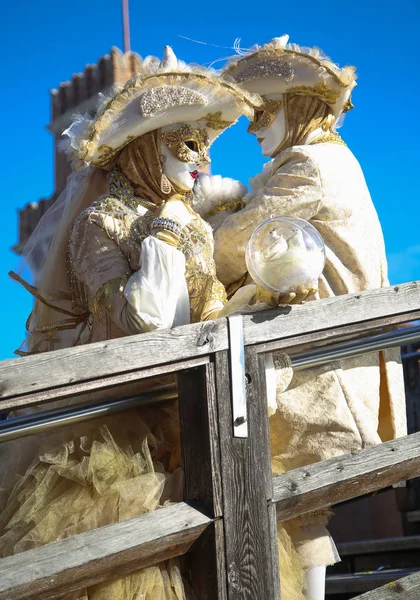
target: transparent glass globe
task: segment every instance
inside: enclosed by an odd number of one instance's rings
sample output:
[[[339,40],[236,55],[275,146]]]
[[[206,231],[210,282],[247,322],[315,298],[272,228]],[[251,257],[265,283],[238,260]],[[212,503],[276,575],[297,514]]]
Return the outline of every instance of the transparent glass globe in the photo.
[[[246,248],[246,262],[249,273],[257,284],[267,290],[273,292],[288,293],[317,286],[318,279],[324,269],[325,261],[325,247],[322,237],[310,223],[300,218],[288,217],[272,217],[259,225],[252,234]]]

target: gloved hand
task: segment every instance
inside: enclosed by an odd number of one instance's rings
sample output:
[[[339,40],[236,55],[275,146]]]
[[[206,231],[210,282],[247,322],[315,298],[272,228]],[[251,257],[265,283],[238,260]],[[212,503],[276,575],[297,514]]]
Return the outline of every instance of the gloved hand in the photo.
[[[177,224],[173,229],[166,227],[161,224],[158,225],[154,222],[151,235],[175,247],[178,247],[179,240],[182,229],[195,217],[195,214],[191,207],[180,198],[175,196],[171,199],[167,200],[163,206],[159,209],[155,215],[155,219],[167,219]]]
[[[307,298],[317,293],[318,289],[314,287],[307,289],[302,287],[298,287],[295,292],[286,293],[284,294],[268,291],[257,285],[256,293],[253,300],[253,304],[256,304],[260,302],[276,307],[283,304],[300,304],[305,302]]]
[[[157,212],[155,216],[161,218],[171,219],[177,222],[182,228],[190,222],[194,217],[194,213],[187,203],[175,196],[173,198],[166,201]]]

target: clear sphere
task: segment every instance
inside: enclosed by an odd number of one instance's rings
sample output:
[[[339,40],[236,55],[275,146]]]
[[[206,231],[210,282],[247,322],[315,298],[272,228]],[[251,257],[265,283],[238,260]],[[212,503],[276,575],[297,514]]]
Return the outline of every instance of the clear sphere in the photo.
[[[249,273],[257,284],[269,291],[284,293],[295,292],[300,289],[307,289],[317,286],[318,279],[324,269],[325,261],[325,247],[322,237],[310,223],[302,219],[293,217],[272,217],[259,225],[252,234],[246,248],[246,262]]]

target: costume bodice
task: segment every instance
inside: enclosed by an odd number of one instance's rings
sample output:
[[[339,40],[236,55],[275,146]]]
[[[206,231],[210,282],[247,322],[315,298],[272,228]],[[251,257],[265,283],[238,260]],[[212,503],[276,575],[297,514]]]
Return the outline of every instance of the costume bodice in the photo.
[[[99,316],[109,309],[109,302],[113,294],[118,293],[122,294],[127,280],[139,268],[142,242],[151,234],[151,226],[156,214],[157,206],[135,196],[127,179],[120,173],[111,173],[109,189],[111,193],[103,196],[97,200],[79,216],[72,230],[70,239],[72,244],[84,244],[83,252],[70,253],[70,269],[74,302],[78,305],[88,303],[91,312]],[[225,288],[217,278],[213,254],[214,246],[212,228],[195,212],[192,220],[183,228],[178,247],[184,254],[186,259],[186,278],[190,301],[191,323],[206,319],[212,313],[221,309],[226,300]],[[77,256],[84,257],[89,256],[89,265],[83,265],[84,284],[80,284],[80,278],[75,275],[81,272],[80,265],[74,265]],[[88,234],[86,228],[92,230]],[[84,234],[79,233],[84,228]]]

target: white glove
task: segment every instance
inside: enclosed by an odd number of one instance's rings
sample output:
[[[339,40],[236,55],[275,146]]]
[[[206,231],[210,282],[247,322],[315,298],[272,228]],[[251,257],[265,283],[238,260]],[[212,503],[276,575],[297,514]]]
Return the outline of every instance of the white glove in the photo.
[[[182,228],[188,224],[194,217],[194,213],[191,209],[186,203],[179,199],[168,199],[162,207],[156,217],[171,219],[175,221],[180,224]]]

